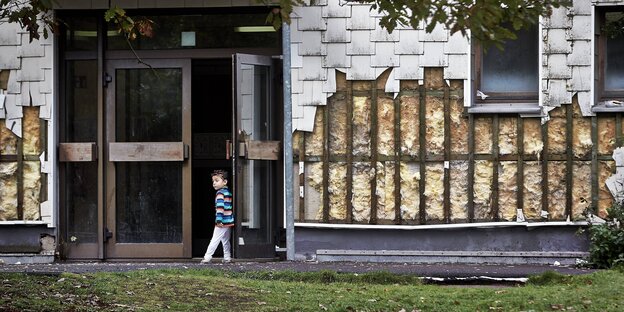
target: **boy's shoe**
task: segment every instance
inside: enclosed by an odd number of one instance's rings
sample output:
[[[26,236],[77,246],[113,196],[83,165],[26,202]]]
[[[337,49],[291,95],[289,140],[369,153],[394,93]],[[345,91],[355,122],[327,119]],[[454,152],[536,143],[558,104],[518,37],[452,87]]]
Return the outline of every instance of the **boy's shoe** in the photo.
[[[232,261],[232,259],[223,259],[223,263],[231,263]]]
[[[207,264],[211,263],[211,258],[206,259],[206,258],[203,259],[199,262],[202,264]]]

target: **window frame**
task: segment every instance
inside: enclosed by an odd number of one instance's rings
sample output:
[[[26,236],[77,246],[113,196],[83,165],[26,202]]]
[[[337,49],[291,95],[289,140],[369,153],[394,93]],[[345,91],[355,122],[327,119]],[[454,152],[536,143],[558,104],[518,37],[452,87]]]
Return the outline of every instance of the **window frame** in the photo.
[[[595,16],[594,27],[594,70],[594,104],[592,110],[595,112],[603,112],[624,111],[624,105],[611,106],[606,103],[613,100],[624,101],[624,89],[620,91],[605,90],[607,64],[607,37],[602,28],[606,20],[606,14],[610,12],[620,12],[624,14],[624,5],[618,5],[614,6],[596,6],[594,12]],[[624,40],[624,35],[621,39]]]
[[[538,49],[536,57],[538,60],[537,70],[538,88],[533,92],[512,91],[508,92],[485,92],[488,96],[485,100],[477,96],[477,91],[480,90],[483,83],[483,66],[485,53],[483,44],[473,38],[471,46],[471,69],[472,81],[470,90],[471,102],[467,112],[472,113],[508,113],[531,114],[541,114],[540,97],[541,67],[540,63],[541,57],[542,44],[539,36],[541,28],[541,24],[534,26],[537,33]],[[494,46],[490,48],[497,49]]]

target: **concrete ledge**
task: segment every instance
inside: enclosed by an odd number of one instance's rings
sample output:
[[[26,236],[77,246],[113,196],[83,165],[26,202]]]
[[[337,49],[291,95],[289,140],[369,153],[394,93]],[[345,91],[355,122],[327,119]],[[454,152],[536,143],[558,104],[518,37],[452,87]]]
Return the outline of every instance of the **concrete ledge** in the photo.
[[[54,262],[54,255],[29,254],[23,253],[15,253],[11,254],[3,253],[5,254],[0,253],[0,264],[48,264]]]
[[[320,262],[335,262],[350,261],[359,262],[363,261],[370,262],[393,262],[416,263],[450,263],[473,264],[552,264],[557,262],[561,265],[575,265],[577,259],[585,259],[590,255],[586,252],[558,252],[536,251],[507,252],[499,251],[418,251],[396,250],[330,250],[324,249],[316,251],[316,260]]]

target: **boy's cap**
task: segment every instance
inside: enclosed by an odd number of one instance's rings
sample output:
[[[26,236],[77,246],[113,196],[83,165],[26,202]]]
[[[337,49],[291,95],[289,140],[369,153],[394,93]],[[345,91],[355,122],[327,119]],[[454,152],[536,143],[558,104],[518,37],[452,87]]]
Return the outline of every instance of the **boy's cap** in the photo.
[[[214,170],[211,175],[212,176],[219,176],[224,180],[228,180],[228,172],[224,170]]]

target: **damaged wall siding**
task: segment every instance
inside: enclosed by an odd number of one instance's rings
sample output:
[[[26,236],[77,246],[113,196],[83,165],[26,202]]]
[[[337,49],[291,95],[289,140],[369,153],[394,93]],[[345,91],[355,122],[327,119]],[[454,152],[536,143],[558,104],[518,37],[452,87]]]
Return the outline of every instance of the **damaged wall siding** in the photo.
[[[588,208],[603,216],[614,200],[605,185],[607,180],[615,172],[615,163],[611,158],[618,136],[615,131],[623,123],[612,115],[582,117],[575,97],[573,104],[554,109],[551,120],[543,124],[539,118],[525,118],[518,116],[485,114],[481,115],[467,114],[460,110],[463,91],[461,82],[441,80],[442,70],[426,68],[423,84],[404,83],[396,98],[389,98],[383,90],[384,78],[376,83],[351,82],[349,89],[336,92],[326,106],[319,107],[314,130],[305,134],[305,144],[295,145],[305,149],[295,151],[295,155],[305,155],[306,169],[304,211],[305,219],[299,218],[300,222],[316,222],[390,224],[429,224],[474,222],[517,221],[519,208],[525,221],[532,222],[582,220]],[[440,85],[426,83],[427,77],[444,82]]]

